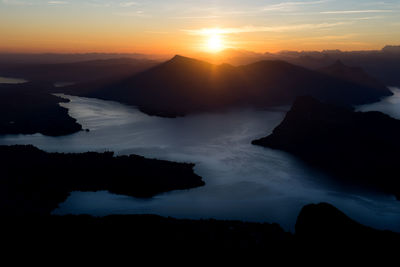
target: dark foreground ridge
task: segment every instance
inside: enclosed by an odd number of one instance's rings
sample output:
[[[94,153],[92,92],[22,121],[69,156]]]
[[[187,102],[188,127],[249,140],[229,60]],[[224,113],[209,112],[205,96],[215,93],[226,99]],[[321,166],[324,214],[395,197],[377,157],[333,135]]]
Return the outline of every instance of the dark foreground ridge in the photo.
[[[379,231],[369,227],[364,226],[353,220],[336,208],[326,203],[321,203],[319,204],[312,204],[304,207],[298,217],[295,228],[296,238],[302,242],[317,244],[323,244],[327,242],[334,244],[346,243],[346,245],[351,247],[354,245],[363,244],[369,246],[373,242],[377,244],[387,243],[394,244],[399,241],[400,234],[395,234],[389,231]]]
[[[283,121],[268,137],[253,141],[254,144],[282,150],[292,153],[311,165],[319,168],[333,175],[342,182],[349,184],[366,186],[372,189],[396,195],[400,199],[400,181],[397,174],[398,158],[400,151],[400,122],[380,112],[356,112],[351,109],[325,104],[311,97],[299,97],[295,102]]]
[[[320,204],[305,206],[298,217],[295,234],[284,231],[278,224],[239,222],[241,221],[189,220],[167,218],[151,215],[117,215],[98,218],[83,215],[79,216],[7,217],[1,218],[3,227],[2,241],[7,243],[9,249],[23,250],[41,247],[36,241],[40,239],[42,244],[55,248],[59,251],[73,244],[73,248],[78,251],[82,249],[86,253],[92,250],[98,253],[99,249],[103,250],[107,253],[127,253],[131,256],[140,251],[149,251],[153,253],[163,251],[173,251],[177,254],[187,250],[192,253],[205,252],[234,252],[244,255],[250,252],[255,254],[259,258],[278,257],[275,253],[284,254],[283,260],[288,257],[292,257],[298,252],[310,259],[317,256],[309,253],[315,253],[319,249],[328,254],[337,255],[350,249],[352,256],[358,250],[366,249],[373,250],[385,248],[397,248],[400,241],[400,235],[392,232],[375,230],[357,223],[329,204]],[[201,257],[207,257],[208,253],[203,253]],[[363,255],[364,260],[371,255]],[[236,253],[229,256],[234,257]]]
[[[15,85],[7,84],[0,84],[0,135],[11,134],[32,134],[39,133],[50,136],[60,136],[75,133],[82,130],[82,126],[76,122],[76,120],[68,115],[68,110],[60,106],[59,103],[70,101],[55,96],[49,93],[53,89],[53,85],[47,83],[39,82],[31,83],[33,82]]]
[[[392,94],[389,89],[377,82],[371,83],[372,79],[366,73],[363,77],[357,72],[349,72],[346,78],[311,70],[282,61],[276,60],[263,61],[237,67],[228,64],[216,65],[198,60],[175,55],[173,59],[125,79],[84,84],[61,88],[63,93],[117,101],[127,104],[136,106],[148,114],[169,117],[185,115],[190,113],[219,110],[228,108],[243,107],[262,108],[292,103],[297,96],[308,94],[322,100],[328,100],[341,105],[363,104],[378,101],[381,97]],[[356,73],[358,77],[351,78]]]
[[[0,146],[0,158],[2,173],[0,180],[0,214],[23,215],[43,215],[48,214],[67,198],[71,191],[94,191],[107,190],[113,193],[146,198],[168,191],[182,189],[187,189],[204,185],[202,179],[192,171],[195,164],[177,163],[160,160],[150,159],[135,155],[114,157],[113,152],[97,153],[91,152],[79,154],[71,154],[49,153],[40,150],[32,146]]]

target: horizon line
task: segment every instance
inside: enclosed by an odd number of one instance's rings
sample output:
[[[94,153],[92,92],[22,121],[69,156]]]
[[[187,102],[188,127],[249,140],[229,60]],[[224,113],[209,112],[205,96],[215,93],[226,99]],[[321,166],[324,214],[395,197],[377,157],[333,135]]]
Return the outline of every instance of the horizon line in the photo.
[[[152,56],[158,56],[181,55],[175,52],[167,53],[155,53],[137,52],[131,51],[133,52],[108,52],[104,51],[72,52],[26,52],[4,51],[0,51],[0,54],[3,55],[7,54],[10,55],[88,55],[93,54],[93,55],[97,54],[108,55],[129,55]],[[219,52],[214,53],[201,51],[195,52],[191,52],[191,54],[204,54],[217,55],[222,53],[226,51],[239,51],[252,53],[259,54],[276,54],[284,52],[296,52],[300,53],[305,52],[326,52],[330,51],[351,52],[377,51],[381,51],[388,47],[400,47],[400,43],[396,45],[385,45],[379,49],[366,49],[352,50],[332,49],[310,50],[280,50],[276,52],[264,51],[266,52],[260,52],[249,50],[237,48],[228,48],[223,50]]]

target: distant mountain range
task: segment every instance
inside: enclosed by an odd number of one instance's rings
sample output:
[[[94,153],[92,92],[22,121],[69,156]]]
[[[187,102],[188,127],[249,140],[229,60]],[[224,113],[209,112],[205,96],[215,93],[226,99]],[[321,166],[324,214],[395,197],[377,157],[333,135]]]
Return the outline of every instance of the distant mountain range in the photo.
[[[72,86],[61,90],[67,93],[116,101],[137,106],[146,113],[164,116],[177,116],[195,112],[211,111],[235,107],[250,107],[263,108],[278,105],[290,104],[298,95],[311,95],[321,100],[342,105],[351,105],[362,104],[376,101],[383,96],[391,95],[390,91],[382,84],[361,70],[347,67],[343,64],[336,64],[330,67],[316,71],[279,60],[265,60],[247,65],[237,66],[226,64],[215,65],[202,61],[181,56],[176,56],[170,60],[147,70],[123,79],[96,83]]]
[[[389,45],[380,50],[354,51],[327,50],[321,51],[283,51],[276,53],[257,53],[249,51],[232,49],[228,49],[219,53],[217,57],[213,57],[208,54],[198,54],[197,57],[203,59],[213,58],[215,63],[229,63],[237,66],[240,65],[253,63],[262,60],[283,60],[293,64],[316,70],[333,64],[338,60],[349,66],[362,67],[368,74],[373,76],[382,81],[385,85],[392,86],[400,86],[400,46],[389,46]]]
[[[41,54],[33,53],[0,53],[0,64],[52,64],[73,63],[87,61],[104,60],[126,58],[142,60],[146,60],[165,61],[173,55],[157,55],[134,53],[63,53],[39,53]]]
[[[79,82],[92,81],[109,77],[117,77],[122,78],[143,71],[160,63],[161,61],[139,58],[126,58],[121,58],[101,59],[85,61],[61,63],[5,63],[0,61],[0,76],[19,77],[32,81],[69,82]]]

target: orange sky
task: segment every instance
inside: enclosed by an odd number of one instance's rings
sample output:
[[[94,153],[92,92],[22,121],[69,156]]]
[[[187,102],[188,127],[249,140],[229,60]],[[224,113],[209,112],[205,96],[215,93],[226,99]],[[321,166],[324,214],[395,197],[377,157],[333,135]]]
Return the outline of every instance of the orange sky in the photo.
[[[259,52],[274,52],[282,50],[321,50],[326,49],[359,50],[379,49],[388,44],[400,44],[400,1],[388,1],[382,2],[350,0],[270,1],[240,1],[236,0],[204,1],[151,0],[143,1],[112,1],[100,0],[82,1],[0,0],[0,52],[60,52],[64,53],[103,52],[162,54],[189,54],[203,51],[212,52],[213,48],[209,46],[210,38],[217,39],[221,48],[229,48],[244,49]]]

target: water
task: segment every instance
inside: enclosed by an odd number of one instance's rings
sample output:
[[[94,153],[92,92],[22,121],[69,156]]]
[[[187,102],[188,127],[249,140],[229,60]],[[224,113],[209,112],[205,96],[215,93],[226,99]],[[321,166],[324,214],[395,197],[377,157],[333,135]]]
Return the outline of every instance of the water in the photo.
[[[26,83],[27,81],[27,80],[16,78],[4,77],[0,77],[0,84],[17,84]]]
[[[400,119],[400,89],[395,87],[390,87],[391,91],[395,94],[393,96],[387,97],[378,102],[371,104],[357,107],[357,110],[362,111],[380,111],[394,118],[399,119]]]
[[[77,152],[110,150],[122,155],[133,153],[153,158],[196,163],[195,172],[205,179],[206,186],[190,190],[175,191],[159,195],[151,199],[145,200],[102,192],[91,193],[85,192],[72,192],[71,196],[55,210],[53,214],[89,214],[99,216],[110,214],[156,214],[181,218],[201,218],[234,219],[249,221],[278,223],[287,230],[293,230],[297,216],[303,206],[311,203],[328,202],[334,205],[361,223],[380,229],[388,229],[400,232],[400,203],[391,196],[345,188],[335,184],[322,174],[305,166],[295,158],[286,153],[251,145],[251,140],[268,135],[280,123],[289,107],[284,107],[268,110],[234,110],[223,113],[195,115],[174,119],[147,116],[136,109],[118,103],[94,99],[66,96],[72,102],[61,104],[68,108],[71,116],[77,119],[84,129],[88,128],[91,132],[82,132],[62,137],[46,137],[39,134],[33,135],[18,135],[0,137],[0,144],[32,144],[49,152]]]

